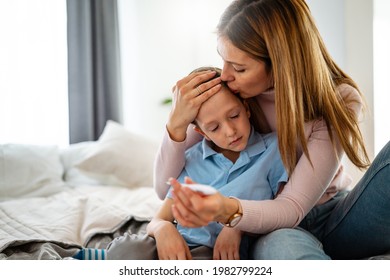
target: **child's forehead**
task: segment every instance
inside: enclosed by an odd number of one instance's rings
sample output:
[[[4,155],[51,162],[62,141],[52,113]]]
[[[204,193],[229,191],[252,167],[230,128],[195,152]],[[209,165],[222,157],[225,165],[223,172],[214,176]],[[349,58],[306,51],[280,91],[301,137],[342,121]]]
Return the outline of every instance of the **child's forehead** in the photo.
[[[228,102],[241,103],[241,101],[237,95],[236,95],[226,87],[222,87],[217,93],[212,96],[201,105],[207,105],[207,103],[215,103],[224,104],[221,102]]]
[[[233,107],[236,107],[242,105],[242,103],[239,98],[232,93],[229,89],[223,88],[220,91],[214,95],[204,102],[200,108],[198,115],[198,117],[208,117],[208,116],[225,110],[229,110]]]

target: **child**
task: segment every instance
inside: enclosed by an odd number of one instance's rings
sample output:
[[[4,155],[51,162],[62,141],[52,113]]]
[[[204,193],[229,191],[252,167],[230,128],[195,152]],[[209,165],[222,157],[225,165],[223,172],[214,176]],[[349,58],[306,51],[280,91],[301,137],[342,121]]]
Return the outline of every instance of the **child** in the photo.
[[[244,199],[272,199],[276,195],[281,184],[285,183],[288,178],[279,155],[276,134],[261,135],[254,130],[249,121],[250,113],[248,108],[237,95],[233,94],[226,85],[222,85],[220,91],[203,103],[194,122],[194,129],[205,137],[202,141],[187,150],[185,167],[177,180],[183,182],[185,177],[189,177],[197,183],[211,185],[224,195]],[[249,237],[244,235],[241,241],[242,233],[233,226],[238,223],[241,216],[240,208],[226,226],[215,222],[200,228],[187,228],[174,224],[174,219],[171,208],[173,203],[170,192],[156,215],[147,226],[147,234],[151,237],[126,234],[112,241],[107,250],[108,259],[243,259],[247,258]],[[201,68],[194,71],[206,70]]]

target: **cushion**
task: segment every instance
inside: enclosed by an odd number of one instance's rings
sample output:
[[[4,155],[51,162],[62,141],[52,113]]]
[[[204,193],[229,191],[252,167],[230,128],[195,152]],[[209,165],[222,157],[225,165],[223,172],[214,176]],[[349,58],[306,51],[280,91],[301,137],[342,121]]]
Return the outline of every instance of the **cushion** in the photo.
[[[75,166],[89,176],[94,178],[105,184],[122,186],[132,188],[142,186],[152,186],[153,180],[153,165],[158,146],[154,141],[125,129],[123,126],[113,121],[108,121],[103,131],[96,144],[87,156]]]
[[[18,144],[4,144],[0,146],[0,200],[4,200],[16,198],[47,196],[59,192],[64,184],[62,179],[63,171],[63,167],[60,160],[58,147],[54,146],[45,146]]]
[[[63,178],[67,185],[75,186],[84,185],[102,185],[102,183],[96,178],[89,176],[83,172],[78,168],[76,168],[76,164],[80,163],[84,159],[85,159],[92,150],[97,143],[98,142],[92,141],[87,141],[69,145],[68,147],[61,149],[60,154],[62,163],[64,167],[64,174]]]

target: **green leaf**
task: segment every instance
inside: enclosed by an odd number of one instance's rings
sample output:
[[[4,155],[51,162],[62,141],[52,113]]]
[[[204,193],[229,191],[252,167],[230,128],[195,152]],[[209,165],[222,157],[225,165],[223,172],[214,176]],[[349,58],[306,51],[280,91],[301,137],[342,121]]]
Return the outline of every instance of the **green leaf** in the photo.
[[[168,97],[170,98],[166,98],[161,101],[161,104],[164,105],[168,105],[172,104],[172,98]]]

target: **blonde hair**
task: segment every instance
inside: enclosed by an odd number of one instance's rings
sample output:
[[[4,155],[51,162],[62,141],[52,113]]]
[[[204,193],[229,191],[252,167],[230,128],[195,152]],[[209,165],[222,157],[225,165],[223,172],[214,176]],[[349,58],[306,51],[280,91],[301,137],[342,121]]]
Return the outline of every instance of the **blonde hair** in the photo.
[[[355,88],[362,96],[355,82],[337,66],[327,51],[307,5],[304,0],[260,0],[256,1],[236,0],[226,9],[221,18],[217,28],[218,36],[226,37],[238,48],[246,52],[254,58],[265,62],[267,71],[273,76],[275,92],[275,104],[277,120],[277,130],[280,153],[287,170],[291,174],[297,163],[297,146],[301,145],[304,154],[310,159],[307,140],[304,131],[305,122],[322,118],[326,123],[333,146],[337,137],[351,162],[360,168],[367,168],[370,162],[358,124],[358,118],[348,106],[355,100],[343,100],[337,89],[340,84],[348,84]]]

